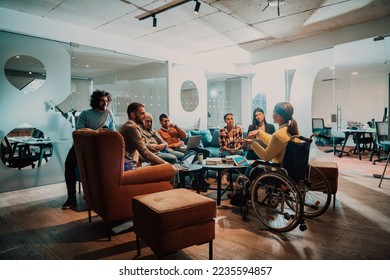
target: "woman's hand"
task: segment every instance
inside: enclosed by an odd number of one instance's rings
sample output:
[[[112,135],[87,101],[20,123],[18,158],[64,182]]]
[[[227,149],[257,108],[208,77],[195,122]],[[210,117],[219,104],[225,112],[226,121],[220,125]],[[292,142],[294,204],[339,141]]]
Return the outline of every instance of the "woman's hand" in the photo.
[[[256,137],[259,132],[259,130],[252,130],[254,131],[250,131],[248,134],[248,138],[256,138]]]
[[[251,144],[253,141],[253,139],[247,139],[243,138],[239,141],[242,143],[244,143]]]

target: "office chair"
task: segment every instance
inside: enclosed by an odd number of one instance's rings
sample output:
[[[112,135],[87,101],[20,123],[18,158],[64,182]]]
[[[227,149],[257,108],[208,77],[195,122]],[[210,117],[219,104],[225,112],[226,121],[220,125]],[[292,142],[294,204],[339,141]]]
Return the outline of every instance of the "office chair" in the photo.
[[[381,152],[390,152],[390,142],[388,139],[388,122],[375,122],[376,132],[375,142],[376,146],[376,150],[378,157],[378,159],[374,160],[372,163],[374,166],[376,162],[381,162],[387,160],[387,157],[383,156],[382,158],[381,156]]]
[[[337,145],[338,145],[342,146],[344,141],[347,139],[345,139],[345,135],[342,131],[338,131],[337,129],[337,125],[336,123],[332,123],[332,126],[329,138],[329,144],[330,144],[334,147],[331,149],[323,151],[326,153],[334,152],[334,155],[338,155],[343,156],[339,154],[341,153],[341,152],[346,155],[349,155],[349,152],[343,151],[341,149],[337,149]],[[345,126],[343,129],[346,128],[346,127],[345,122],[342,122],[342,126]]]
[[[39,160],[38,156],[32,154],[28,151],[26,151],[26,146],[22,144],[16,144],[11,145],[6,135],[1,143],[1,159],[5,165],[11,168],[17,168],[20,170],[25,167],[30,166],[33,168],[35,167],[35,162]]]
[[[326,131],[323,118],[312,118],[312,133],[315,134],[320,134],[327,135],[327,131]],[[318,145],[324,146],[324,138],[319,137],[315,137],[315,144]]]
[[[34,129],[31,136],[33,138],[44,138],[44,133],[40,130],[36,128],[34,128]]]
[[[378,147],[379,150],[380,145],[384,151],[387,145],[387,148],[388,152],[386,157],[379,158],[379,159],[375,161],[387,160],[382,174],[374,174],[372,175],[376,178],[380,178],[379,187],[378,185],[379,189],[384,178],[389,179],[388,177],[385,177],[385,173],[389,162],[390,154],[389,148],[390,146],[390,140],[388,137],[388,122],[376,122],[376,135]],[[374,161],[373,164],[375,163]]]

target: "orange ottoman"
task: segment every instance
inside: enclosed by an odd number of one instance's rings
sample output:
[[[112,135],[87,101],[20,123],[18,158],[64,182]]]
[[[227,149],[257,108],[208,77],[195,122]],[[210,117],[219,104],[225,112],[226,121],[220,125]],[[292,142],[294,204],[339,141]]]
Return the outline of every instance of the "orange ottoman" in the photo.
[[[137,240],[137,254],[140,255],[140,239],[142,239],[153,251],[159,258],[190,246],[209,243],[209,259],[212,259],[212,241],[215,237],[216,202],[212,199],[203,196],[186,189],[174,189],[171,190],[137,196],[133,197],[132,205],[134,216],[134,229]]]
[[[328,180],[329,184],[330,184],[331,192],[333,195],[333,208],[335,208],[336,195],[338,188],[338,176],[339,172],[338,171],[338,167],[337,163],[333,162],[313,161],[309,161],[310,165],[319,169],[325,176]]]

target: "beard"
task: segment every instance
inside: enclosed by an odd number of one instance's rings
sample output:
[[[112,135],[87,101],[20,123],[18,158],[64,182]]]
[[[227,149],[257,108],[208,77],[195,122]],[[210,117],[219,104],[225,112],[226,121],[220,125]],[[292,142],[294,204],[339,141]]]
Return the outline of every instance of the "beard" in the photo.
[[[134,120],[137,124],[142,126],[143,124],[143,120],[136,115]]]
[[[97,109],[101,111],[105,111],[107,108],[107,106],[105,105],[100,105],[100,103],[97,107]]]

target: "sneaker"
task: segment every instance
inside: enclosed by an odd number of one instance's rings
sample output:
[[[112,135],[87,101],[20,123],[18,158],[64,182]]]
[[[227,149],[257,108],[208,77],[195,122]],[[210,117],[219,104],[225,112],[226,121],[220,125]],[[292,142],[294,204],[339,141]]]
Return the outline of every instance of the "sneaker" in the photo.
[[[68,198],[64,204],[63,203],[62,209],[64,210],[72,208],[76,208],[77,206],[77,201],[74,197],[74,199]]]

